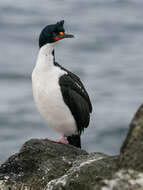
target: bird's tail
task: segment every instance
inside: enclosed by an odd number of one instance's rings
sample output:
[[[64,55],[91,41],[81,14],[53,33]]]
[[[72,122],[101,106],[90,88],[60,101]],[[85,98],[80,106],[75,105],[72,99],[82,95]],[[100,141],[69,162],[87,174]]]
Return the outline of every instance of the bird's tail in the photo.
[[[80,135],[71,135],[73,136],[69,136],[68,135],[67,140],[69,143],[69,144],[79,148],[81,148],[81,142]]]

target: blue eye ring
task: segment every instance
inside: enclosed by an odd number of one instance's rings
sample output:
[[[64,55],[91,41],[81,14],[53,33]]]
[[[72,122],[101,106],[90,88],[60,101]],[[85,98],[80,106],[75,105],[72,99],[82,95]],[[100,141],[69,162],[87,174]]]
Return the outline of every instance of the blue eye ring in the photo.
[[[57,36],[56,35],[55,31],[54,33],[53,31],[53,37]]]

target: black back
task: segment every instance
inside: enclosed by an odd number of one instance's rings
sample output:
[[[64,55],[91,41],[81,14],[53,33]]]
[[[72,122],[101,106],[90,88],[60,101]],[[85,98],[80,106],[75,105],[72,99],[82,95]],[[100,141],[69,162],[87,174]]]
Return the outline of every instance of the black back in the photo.
[[[55,63],[56,66],[60,66],[59,67],[67,72],[68,73],[60,77],[59,82],[61,89],[64,101],[69,108],[76,122],[78,132],[79,136],[84,130],[84,128],[88,127],[90,118],[90,114],[92,111],[92,107],[88,94],[85,89],[81,81],[78,76],[77,76],[71,72],[65,69],[57,63]]]

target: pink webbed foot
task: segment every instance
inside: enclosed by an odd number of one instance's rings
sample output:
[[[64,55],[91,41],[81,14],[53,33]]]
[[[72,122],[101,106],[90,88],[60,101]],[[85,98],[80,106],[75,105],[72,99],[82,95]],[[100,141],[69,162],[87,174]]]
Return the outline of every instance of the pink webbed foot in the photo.
[[[62,138],[58,140],[54,140],[54,142],[60,142],[58,143],[68,144],[68,141],[64,138]]]
[[[62,143],[65,144],[69,144],[67,140],[63,134],[62,135],[61,139],[57,140],[46,138],[42,138],[39,140],[48,140],[54,142]]]

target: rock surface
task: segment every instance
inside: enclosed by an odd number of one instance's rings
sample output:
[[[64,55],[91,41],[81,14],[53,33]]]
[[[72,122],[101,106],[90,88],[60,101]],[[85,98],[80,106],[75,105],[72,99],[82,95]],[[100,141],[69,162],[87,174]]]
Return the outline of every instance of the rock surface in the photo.
[[[85,189],[92,189],[93,183],[94,182],[101,180],[105,178],[111,177],[112,173],[116,171],[116,166],[117,158],[113,157],[107,156],[101,153],[95,153],[89,154],[85,151],[71,146],[58,143],[51,142],[47,140],[38,140],[34,139],[25,143],[19,152],[11,157],[1,166],[0,171],[0,178],[4,183],[7,189],[10,187],[14,190],[17,189],[28,189],[32,190],[49,189],[62,189],[63,187],[67,189],[76,189],[76,188],[84,190]]]
[[[113,177],[111,178],[113,179],[108,180],[104,180],[104,186],[103,184],[102,188],[98,188],[100,189],[105,190],[143,190],[143,173],[140,173],[134,170],[127,170],[123,169],[115,173]]]
[[[125,168],[134,169],[143,172],[143,105],[141,105],[141,106],[136,113],[130,125],[130,128],[127,137],[124,142],[121,148],[120,161],[120,166]]]
[[[47,140],[43,140],[33,139],[26,142],[22,147],[19,152],[9,158],[5,163],[0,166],[0,190],[136,190],[143,190],[143,104],[139,109],[135,115],[134,119],[132,120],[128,134],[121,148],[121,154],[118,156],[109,156],[102,153],[90,153],[90,154],[83,150],[76,148],[72,146],[53,142]]]

